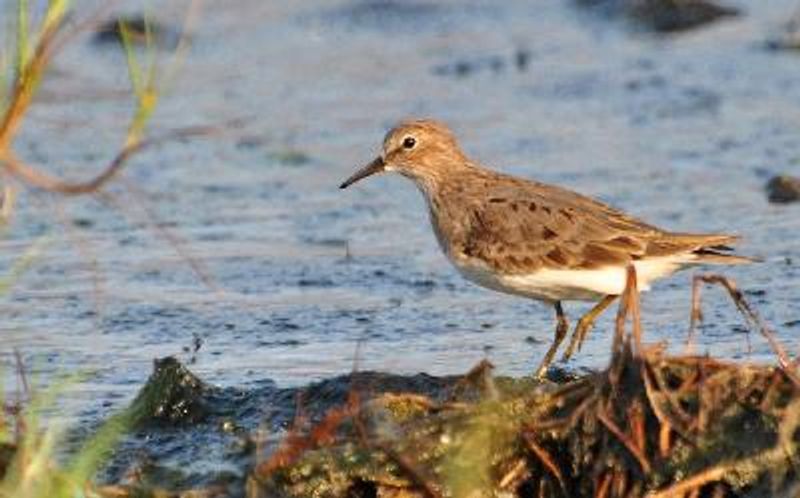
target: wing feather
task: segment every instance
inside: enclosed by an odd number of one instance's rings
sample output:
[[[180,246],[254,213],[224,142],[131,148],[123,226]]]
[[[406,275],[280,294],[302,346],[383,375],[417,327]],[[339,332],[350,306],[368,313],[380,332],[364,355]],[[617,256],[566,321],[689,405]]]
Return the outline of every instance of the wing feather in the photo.
[[[468,258],[477,258],[496,270],[519,274],[532,273],[543,268],[554,269],[591,269],[612,266],[624,266],[633,260],[710,250],[718,260],[722,246],[736,242],[736,237],[723,234],[686,234],[666,232],[600,202],[562,188],[503,176],[504,181],[485,182],[472,191],[460,187],[459,217],[462,227],[455,237],[455,249]],[[723,253],[723,257],[737,258]]]

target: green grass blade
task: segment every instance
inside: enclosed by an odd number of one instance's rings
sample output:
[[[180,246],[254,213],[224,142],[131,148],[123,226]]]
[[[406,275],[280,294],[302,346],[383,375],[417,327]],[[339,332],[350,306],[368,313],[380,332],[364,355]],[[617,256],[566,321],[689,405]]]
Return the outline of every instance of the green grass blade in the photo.
[[[100,429],[86,442],[70,464],[67,474],[72,482],[79,484],[88,483],[100,467],[108,458],[110,453],[120,440],[130,429],[132,418],[128,410],[114,416],[104,423]]]
[[[10,70],[10,66],[7,54],[6,52],[0,49],[0,115],[3,115],[7,111],[8,105],[10,78],[9,79]]]
[[[19,80],[25,79],[25,73],[30,52],[29,41],[29,30],[28,7],[27,0],[18,0],[17,7],[17,21],[16,32],[17,36],[16,43],[16,49],[15,72]]]
[[[69,7],[69,0],[50,0],[48,5],[43,24],[43,33],[54,29],[60,25]]]
[[[129,77],[136,101],[136,109],[129,125],[125,146],[129,147],[137,143],[141,140],[145,127],[155,111],[159,98],[159,94],[157,90],[157,76],[156,49],[151,26],[146,15],[145,20],[145,45],[148,56],[146,69],[142,68],[138,61],[133,44],[129,28],[122,22],[120,26],[121,37],[129,72]]]
[[[24,272],[32,266],[33,262],[39,258],[45,247],[49,242],[49,237],[43,237],[39,239],[29,248],[25,252],[12,266],[8,274],[0,279],[0,295],[5,294]]]
[[[129,77],[133,91],[138,100],[140,99],[143,92],[143,87],[140,76],[142,72],[137,59],[131,38],[131,34],[127,25],[123,20],[119,20],[119,25],[120,35],[127,62]]]
[[[77,384],[81,377],[73,375],[61,379],[43,391],[34,395],[25,408],[23,418],[24,432],[21,439],[17,441],[17,447],[14,458],[7,470],[5,477],[0,483],[0,498],[54,498],[59,497],[70,498],[77,496],[74,492],[80,489],[62,473],[55,469],[54,460],[57,446],[61,440],[61,431],[54,427],[42,428],[41,415],[45,410],[55,406],[57,397],[63,394],[67,386]]]

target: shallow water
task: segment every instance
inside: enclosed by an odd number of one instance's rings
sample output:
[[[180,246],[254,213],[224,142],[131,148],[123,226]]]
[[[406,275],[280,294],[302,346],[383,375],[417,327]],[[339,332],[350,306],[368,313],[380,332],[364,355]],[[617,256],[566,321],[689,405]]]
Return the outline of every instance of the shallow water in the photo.
[[[419,193],[403,178],[375,178],[342,192],[337,184],[376,153],[385,130],[403,116],[434,116],[452,124],[468,153],[497,169],[569,187],[600,198],[659,225],[682,231],[732,231],[745,236],[740,252],[765,258],[761,264],[724,270],[741,284],[791,352],[799,347],[800,207],[768,205],[762,186],[773,173],[800,173],[800,54],[768,52],[762,46],[796,7],[790,0],[738,2],[746,15],[678,35],[658,36],[565,2],[477,2],[311,1],[286,3],[237,0],[207,3],[192,33],[192,47],[164,96],[152,132],[186,125],[233,122],[221,135],[162,146],[139,154],[105,198],[58,199],[33,192],[23,194],[14,223],[3,240],[0,263],[4,269],[40,236],[48,237],[47,250],[0,304],[3,363],[10,364],[14,347],[21,351],[32,374],[46,384],[62,372],[88,371],[89,379],[74,386],[63,413],[91,418],[124,405],[149,375],[153,358],[175,354],[187,360],[196,337],[203,341],[192,369],[207,381],[224,386],[254,386],[268,378],[286,387],[348,372],[354,367],[400,373],[459,374],[487,356],[503,374],[528,374],[552,339],[553,312],[543,305],[477,288],[460,278],[437,249]],[[57,60],[17,146],[21,155],[69,178],[86,178],[110,157],[121,139],[130,108],[123,57],[115,46],[94,44],[89,33],[70,44]],[[707,324],[701,331],[699,350],[724,357],[773,362],[767,344],[754,333],[749,349],[741,318],[719,290],[704,294]],[[642,301],[648,341],[667,340],[679,351],[688,321],[689,272],[659,283]],[[610,313],[570,367],[600,367],[608,360]],[[157,226],[180,238],[180,250],[200,262],[219,290],[206,286]],[[180,25],[182,4],[174,2],[155,13],[164,23]],[[587,306],[569,303],[565,308],[574,321]],[[135,2],[119,4],[136,12]]]

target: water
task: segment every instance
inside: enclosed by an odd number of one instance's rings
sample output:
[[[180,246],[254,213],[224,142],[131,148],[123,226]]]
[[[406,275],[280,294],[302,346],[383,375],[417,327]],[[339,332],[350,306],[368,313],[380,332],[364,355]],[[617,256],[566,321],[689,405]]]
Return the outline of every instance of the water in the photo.
[[[799,348],[800,206],[770,206],[762,187],[773,173],[800,174],[800,63],[799,54],[766,51],[764,44],[791,14],[795,1],[739,2],[746,15],[678,35],[658,36],[564,2],[478,2],[311,1],[286,3],[239,0],[206,3],[192,33],[192,46],[164,95],[151,132],[189,125],[229,123],[221,135],[161,146],[136,156],[102,198],[62,199],[31,191],[21,195],[14,223],[2,241],[2,269],[42,236],[49,237],[46,251],[0,303],[3,362],[10,365],[12,349],[20,349],[32,374],[45,384],[63,372],[86,371],[89,378],[72,387],[63,413],[86,421],[125,405],[150,373],[153,358],[174,354],[188,360],[196,337],[203,342],[191,369],[211,384],[246,387],[269,379],[282,386],[295,386],[348,372],[354,367],[398,373],[460,374],[487,356],[503,374],[522,375],[533,370],[552,337],[554,315],[547,306],[477,288],[457,275],[437,249],[421,199],[410,182],[398,177],[374,178],[341,192],[338,183],[375,155],[386,128],[405,116],[433,116],[451,123],[469,154],[496,169],[569,187],[604,200],[659,225],[681,231],[730,231],[744,235],[741,253],[765,258],[762,264],[727,269],[793,353]],[[68,178],[86,178],[103,166],[120,142],[131,107],[123,58],[114,45],[96,45],[89,32],[75,39],[57,58],[16,147],[22,156]],[[768,346],[754,334],[750,351],[739,314],[725,296],[716,290],[704,293],[707,324],[701,331],[698,350],[723,357],[773,363]],[[689,272],[658,283],[642,302],[647,341],[666,340],[679,351],[689,318]],[[611,313],[601,320],[571,367],[602,367],[608,359]],[[173,2],[154,13],[163,23],[180,26],[184,4]],[[219,291],[204,284],[180,251],[199,261]],[[574,323],[587,306],[568,303],[566,309]],[[179,252],[162,230],[180,238]],[[120,8],[136,12],[137,4],[121,2]]]

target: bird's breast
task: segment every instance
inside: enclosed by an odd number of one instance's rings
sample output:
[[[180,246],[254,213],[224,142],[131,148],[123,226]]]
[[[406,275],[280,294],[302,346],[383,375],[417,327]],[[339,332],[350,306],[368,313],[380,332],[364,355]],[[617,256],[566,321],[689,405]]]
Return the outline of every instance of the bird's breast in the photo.
[[[463,277],[472,282],[489,289],[548,302],[563,301],[595,301],[607,295],[619,295],[624,291],[627,278],[627,269],[623,266],[611,266],[594,269],[560,269],[544,268],[528,273],[507,273],[492,267],[482,260],[457,254],[448,254],[448,258]],[[653,281],[667,276],[682,268],[693,265],[692,261],[670,257],[638,261],[634,263],[637,273],[637,283],[640,291],[647,291]]]
[[[553,302],[565,300],[579,300],[594,301],[606,295],[620,293],[620,282],[624,286],[624,270],[597,271],[588,276],[584,271],[567,270],[552,270],[544,269],[529,273],[521,274],[504,273],[493,268],[484,262],[473,258],[455,256],[448,258],[462,276],[468,280],[483,287],[508,294],[516,295],[547,302]]]

